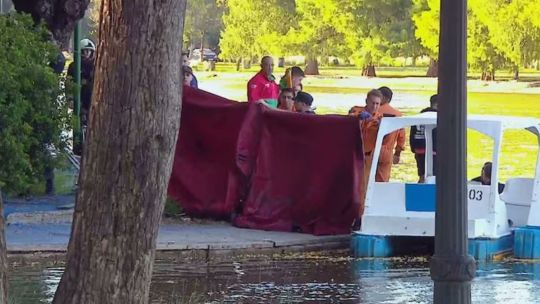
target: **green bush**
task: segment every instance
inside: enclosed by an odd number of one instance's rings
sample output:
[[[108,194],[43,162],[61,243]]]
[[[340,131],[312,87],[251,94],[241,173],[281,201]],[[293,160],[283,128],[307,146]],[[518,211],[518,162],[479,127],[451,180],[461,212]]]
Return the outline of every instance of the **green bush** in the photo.
[[[59,51],[49,40],[50,35],[43,25],[35,25],[31,17],[27,15],[17,14],[0,15],[0,67],[1,71],[0,82],[0,189],[8,192],[20,194],[27,194],[31,185],[44,180],[44,170],[46,166],[54,166],[55,159],[49,148],[54,147],[56,151],[62,151],[67,140],[61,133],[68,128],[69,119],[66,103],[59,100],[59,75],[55,74],[49,64],[57,59]]]

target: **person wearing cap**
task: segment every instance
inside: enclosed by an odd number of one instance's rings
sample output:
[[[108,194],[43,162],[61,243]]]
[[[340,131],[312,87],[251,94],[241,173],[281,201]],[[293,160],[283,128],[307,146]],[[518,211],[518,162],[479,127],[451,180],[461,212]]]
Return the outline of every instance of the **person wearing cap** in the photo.
[[[381,150],[376,173],[376,182],[388,182],[390,179],[392,165],[398,164],[400,160],[401,151],[405,150],[405,129],[402,128],[385,136],[382,143]],[[383,96],[379,110],[383,117],[401,117],[402,113],[390,105],[393,95],[391,88],[384,86],[378,89]]]
[[[415,154],[415,158],[417,166],[417,171],[419,178],[418,183],[425,183],[425,155],[426,151],[425,132],[425,126],[421,125],[416,126],[412,126],[410,130],[410,138],[409,142],[411,147],[412,152]],[[432,135],[433,149],[433,171],[435,176],[436,163],[437,159],[436,154],[437,142],[436,129],[433,129]],[[420,113],[433,112],[437,112],[437,94],[431,96],[430,101],[430,107],[423,109]]]
[[[492,166],[492,162],[485,162],[481,170],[481,175],[471,180],[471,181],[480,183],[483,185],[491,185]],[[498,193],[501,194],[504,190],[505,185],[501,183],[498,183]]]
[[[273,108],[277,108],[279,94],[280,90],[279,86],[275,82],[275,78],[272,73],[274,65],[272,57],[268,56],[264,56],[261,61],[261,69],[254,77],[250,79],[247,85],[247,92],[248,102],[253,102],[257,101],[262,100],[268,105]]]
[[[301,113],[311,114],[315,114],[314,110],[312,109],[313,97],[308,93],[301,91],[297,93],[297,94],[294,98],[294,107],[296,112]]]

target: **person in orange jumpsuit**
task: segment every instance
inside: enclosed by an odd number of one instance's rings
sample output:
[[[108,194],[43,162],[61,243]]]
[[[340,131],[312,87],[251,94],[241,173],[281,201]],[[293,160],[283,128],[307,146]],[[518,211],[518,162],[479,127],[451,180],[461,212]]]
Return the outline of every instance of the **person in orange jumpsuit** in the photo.
[[[376,182],[388,182],[390,179],[392,165],[400,163],[400,157],[401,153],[405,148],[405,144],[406,138],[404,129],[400,129],[385,136],[383,140],[377,167],[376,176],[375,175]],[[382,87],[378,89],[382,95],[382,101],[378,112],[384,117],[399,117],[403,114],[389,104],[393,96],[393,92],[387,87]],[[364,112],[364,107],[354,106],[349,111],[349,115],[358,117],[363,110]]]
[[[364,211],[364,206],[366,190],[372,163],[373,155],[380,122],[383,116],[379,111],[380,105],[382,101],[383,97],[379,90],[374,89],[368,92],[366,100],[366,105],[358,115],[360,122],[360,126],[362,138],[364,157],[364,165],[363,176],[359,187],[360,201],[359,216],[353,225],[353,229],[357,230],[360,226],[360,221]]]
[[[376,174],[376,182],[388,182],[390,179],[392,165],[398,164],[400,160],[401,151],[405,150],[405,144],[406,138],[404,129],[400,129],[385,136],[383,140],[379,159]],[[382,93],[383,97],[379,111],[384,117],[398,117],[402,116],[402,113],[390,105],[393,95],[391,88],[384,86],[378,89]]]

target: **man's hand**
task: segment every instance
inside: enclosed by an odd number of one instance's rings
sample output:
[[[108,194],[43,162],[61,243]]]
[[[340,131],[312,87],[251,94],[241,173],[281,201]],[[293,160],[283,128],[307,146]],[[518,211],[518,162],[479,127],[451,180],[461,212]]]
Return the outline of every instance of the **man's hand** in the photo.
[[[394,154],[393,157],[393,163],[394,165],[399,163],[400,161],[400,155],[396,154]]]
[[[362,120],[368,120],[372,118],[372,115],[369,113],[365,111],[364,111],[359,114],[359,119]]]

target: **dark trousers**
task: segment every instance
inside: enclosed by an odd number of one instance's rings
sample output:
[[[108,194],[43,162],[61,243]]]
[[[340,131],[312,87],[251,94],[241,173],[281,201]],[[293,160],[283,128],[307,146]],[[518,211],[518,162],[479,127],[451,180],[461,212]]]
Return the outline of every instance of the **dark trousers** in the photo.
[[[416,154],[415,152],[415,158],[417,166],[418,176],[421,177],[425,175],[425,154]],[[437,157],[435,154],[433,157],[433,174],[434,176],[438,175],[436,174],[437,170],[436,171],[437,165]]]

